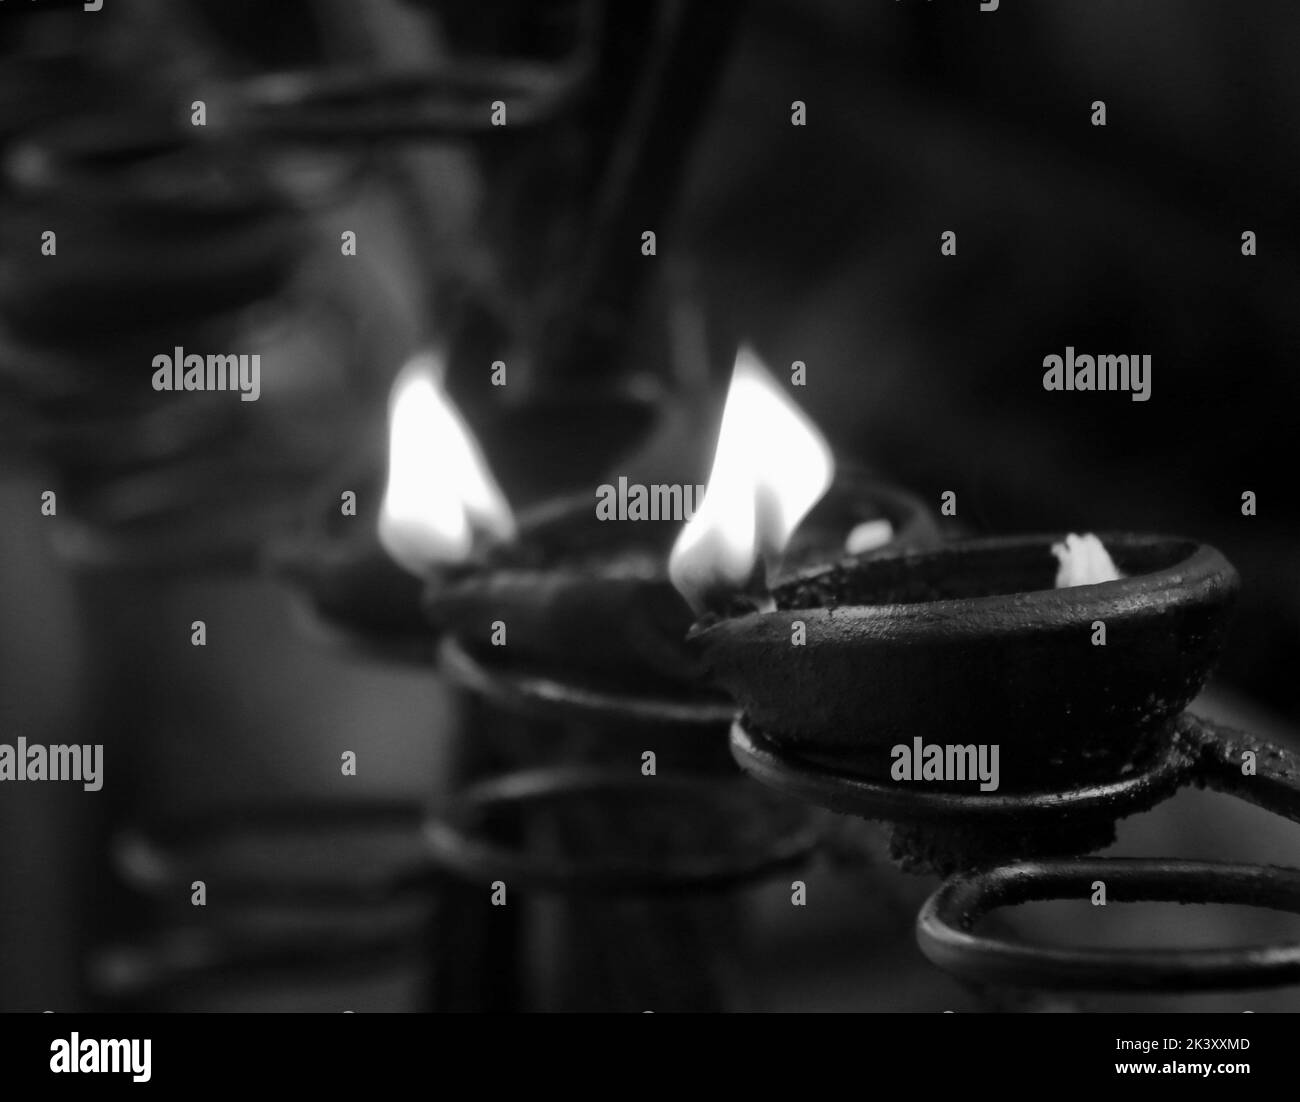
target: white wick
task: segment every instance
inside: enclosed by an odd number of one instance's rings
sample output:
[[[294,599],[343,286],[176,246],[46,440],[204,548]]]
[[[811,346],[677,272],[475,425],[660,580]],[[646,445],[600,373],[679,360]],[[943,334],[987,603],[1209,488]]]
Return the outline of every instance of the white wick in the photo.
[[[858,554],[877,549],[891,542],[894,536],[893,526],[887,518],[878,518],[859,523],[847,535],[845,547],[848,554]]]
[[[1053,544],[1051,549],[1060,564],[1055,581],[1056,589],[1119,580],[1122,576],[1101,541],[1093,534],[1076,535],[1072,533],[1067,535],[1064,542]]]

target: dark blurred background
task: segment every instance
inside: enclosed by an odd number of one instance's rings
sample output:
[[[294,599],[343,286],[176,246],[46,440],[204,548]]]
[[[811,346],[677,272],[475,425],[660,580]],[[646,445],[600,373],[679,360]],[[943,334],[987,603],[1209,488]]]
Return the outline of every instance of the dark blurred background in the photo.
[[[974,0],[769,0],[721,5],[427,2],[106,2],[97,14],[73,4],[7,5],[0,15],[0,362],[4,456],[0,537],[0,737],[106,743],[105,791],[11,784],[0,789],[0,1007],[37,1009],[88,1006],[87,953],[138,933],[142,914],[109,872],[104,839],[137,816],[218,808],[232,799],[423,797],[444,783],[459,703],[425,670],[368,661],[319,642],[289,589],[259,568],[262,549],[348,485],[338,474],[381,447],[386,389],[407,354],[431,340],[449,347],[450,384],[514,502],[575,485],[573,456],[628,392],[676,398],[718,392],[738,341],[749,339],[780,376],[795,359],[809,365],[800,401],[842,455],[874,468],[935,505],[951,489],[969,531],[1156,529],[1216,544],[1242,572],[1243,596],[1209,711],[1286,742],[1300,726],[1293,672],[1300,635],[1295,549],[1300,523],[1291,474],[1300,273],[1295,215],[1300,164],[1300,9],[1278,0],[1235,6],[1203,0],[1008,0],[989,14]],[[931,884],[906,881],[891,899],[831,876],[818,914],[791,929],[783,888],[755,907],[754,1005],[771,1008],[944,1009],[967,997],[911,947],[909,909]],[[1290,861],[1292,830],[1198,793],[1144,818],[1133,843],[1143,852]],[[147,391],[149,355],[178,345],[263,352],[263,400],[165,406]],[[1081,352],[1150,354],[1153,396],[1044,392],[1042,358],[1069,345]],[[306,110],[301,73],[459,73],[469,60],[468,91],[441,87],[422,126],[399,126],[412,97],[333,86]],[[593,397],[582,417],[527,446],[494,430],[501,404],[573,392]],[[411,973],[398,968],[349,991],[350,1005],[403,1008]],[[525,109],[498,136],[482,125],[494,79]],[[664,12],[695,27],[697,46],[663,59]],[[1207,918],[1207,935],[1252,933],[1253,917]],[[510,364],[508,396],[489,388],[487,363]],[[39,257],[40,231],[59,231],[58,262]],[[362,752],[357,778],[337,776],[344,749]],[[340,261],[339,233],[358,232],[358,257]],[[40,492],[59,490],[59,518],[40,515]],[[208,622],[208,648],[189,647],[190,621]],[[202,98],[209,124],[196,140],[189,114]],[[528,61],[524,75],[488,67],[501,57]],[[659,235],[655,258],[639,255],[644,229]],[[957,232],[957,256],[940,255],[943,231]],[[791,126],[791,101],[807,104],[807,125]],[[1244,230],[1258,235],[1258,256],[1241,255]],[[1091,126],[1093,100],[1106,102],[1107,125]],[[1245,490],[1257,493],[1258,515],[1242,516]],[[657,122],[637,95],[656,87]]]

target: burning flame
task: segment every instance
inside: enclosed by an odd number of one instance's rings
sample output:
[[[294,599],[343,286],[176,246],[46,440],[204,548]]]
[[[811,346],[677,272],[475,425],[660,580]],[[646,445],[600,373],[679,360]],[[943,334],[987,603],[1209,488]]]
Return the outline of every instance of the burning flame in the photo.
[[[1059,564],[1055,582],[1056,589],[1119,580],[1122,576],[1101,540],[1091,533],[1080,535],[1072,533],[1066,536],[1063,542],[1052,544],[1051,549]]]
[[[404,569],[421,577],[437,565],[465,561],[483,535],[506,542],[515,536],[512,512],[470,430],[440,385],[441,363],[432,353],[420,353],[400,370],[390,393],[388,478],[378,522],[378,537],[385,550]]]
[[[698,614],[706,609],[711,594],[745,589],[759,560],[772,569],[798,524],[829,488],[835,472],[831,449],[810,420],[790,401],[749,346],[739,349],[724,409],[711,473],[703,502],[682,531],[669,558],[669,572],[673,584]]]

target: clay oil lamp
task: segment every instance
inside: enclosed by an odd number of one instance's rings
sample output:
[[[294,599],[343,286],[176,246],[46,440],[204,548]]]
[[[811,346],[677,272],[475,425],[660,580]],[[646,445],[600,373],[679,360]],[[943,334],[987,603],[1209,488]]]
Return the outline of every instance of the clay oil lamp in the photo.
[[[292,584],[311,611],[313,630],[348,647],[392,660],[429,664],[434,655],[434,635],[421,608],[421,595],[433,575],[452,576],[490,540],[513,538],[515,519],[470,428],[442,389],[443,363],[435,352],[415,354],[400,371],[391,388],[387,429],[374,435],[388,440],[386,462],[369,451],[353,458],[330,479],[330,491],[312,506],[293,534],[270,547],[269,568]],[[355,508],[343,508],[341,486],[355,494]]]
[[[321,488],[288,533],[267,549],[267,567],[290,584],[303,601],[312,633],[351,650],[393,661],[428,665],[434,658],[436,633],[424,610],[422,595],[473,570],[502,543],[519,544],[518,524],[500,486],[507,486],[523,501],[550,496],[552,484],[587,476],[592,462],[604,461],[644,435],[653,419],[652,402],[640,393],[593,391],[479,411],[473,423],[457,409],[445,386],[445,355],[430,348],[413,355],[398,374],[390,390],[387,424],[375,424],[365,437],[376,442],[355,452],[322,482]],[[448,495],[462,477],[467,501],[453,508]],[[344,512],[339,497],[344,489],[355,492],[355,510]],[[493,440],[490,462],[478,440]],[[594,430],[582,429],[599,412]]]
[[[1022,536],[962,540],[928,547],[891,546],[783,574],[769,566],[790,528],[789,515],[817,498],[827,481],[797,424],[763,427],[764,452],[738,459],[727,451],[726,419],[704,506],[683,530],[670,557],[673,582],[700,615],[689,641],[712,682],[725,688],[741,709],[733,733],[733,752],[745,770],[780,790],[825,806],[893,823],[898,856],[943,869],[1017,856],[1086,852],[1110,842],[1116,818],[1151,805],[1190,779],[1187,761],[1204,762],[1214,751],[1188,751],[1175,723],[1207,679],[1218,656],[1239,580],[1218,551],[1190,540],[1135,534],[1096,537]],[[759,407],[747,419],[762,423]]]
[[[1286,752],[1213,728],[1183,711],[1206,681],[1222,646],[1239,578],[1219,551],[1191,540],[1138,534],[1108,534],[1099,538],[1117,570],[1109,580],[1060,585],[1062,551],[1071,539],[1033,535],[961,540],[926,549],[887,549],[814,568],[773,588],[771,610],[705,616],[692,636],[709,674],[732,693],[742,711],[732,734],[733,753],[748,772],[779,789],[828,807],[894,823],[897,855],[907,861],[947,870],[1006,859],[1090,852],[1113,841],[1116,819],[1153,806],[1183,784],[1196,783],[1231,792],[1292,817],[1299,811]],[[974,775],[972,750],[997,748],[997,777],[992,785]],[[943,774],[939,755],[968,766],[965,777]],[[1258,771],[1243,775],[1241,763],[1248,750],[1258,755]],[[926,756],[937,766],[932,777],[921,772]],[[915,772],[897,768],[904,759],[917,762]]]
[[[971,983],[1083,990],[1182,991],[1293,984],[1300,975],[1300,943],[1185,949],[1110,950],[1031,943],[974,929],[988,912],[1030,901],[1086,898],[1104,880],[1113,900],[1240,904],[1300,913],[1300,872],[1272,867],[1196,861],[1081,857],[1114,841],[1116,820],[1151,808],[1184,785],[1213,788],[1300,823],[1300,755],[1205,721],[1184,710],[1204,685],[1222,648],[1239,577],[1219,551],[1189,539],[1130,533],[965,539],[923,549],[887,548],[815,567],[775,584],[766,601],[728,599],[748,560],[720,555],[723,535],[698,533],[674,553],[700,555],[678,572],[709,609],[692,630],[692,641],[711,677],[733,695],[741,711],[732,729],[732,753],[745,771],[774,789],[829,809],[891,824],[896,857],[913,870],[952,873],[917,916],[918,944],[933,962]]]

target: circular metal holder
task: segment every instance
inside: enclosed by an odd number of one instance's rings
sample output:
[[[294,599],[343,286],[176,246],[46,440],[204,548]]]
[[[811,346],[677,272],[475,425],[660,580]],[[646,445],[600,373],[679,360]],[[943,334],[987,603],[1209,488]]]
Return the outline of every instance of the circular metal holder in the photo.
[[[599,759],[585,764],[550,764],[514,769],[469,786],[430,814],[425,831],[436,867],[458,877],[488,882],[499,879],[537,891],[644,895],[718,889],[744,884],[809,859],[822,838],[822,817],[749,783],[722,758],[709,757],[709,746],[721,743],[734,708],[717,696],[637,694],[531,666],[483,662],[449,634],[439,644],[439,665],[457,684],[499,708],[532,721],[587,725],[601,736],[584,747]],[[685,770],[649,778],[607,761],[610,738],[623,742],[649,731],[673,733],[687,748]],[[523,815],[526,826],[512,832],[510,841],[495,841],[475,826],[475,818]],[[526,848],[547,835],[564,838],[555,853]],[[548,831],[543,817],[559,815],[567,820]]]
[[[434,865],[447,873],[484,883],[499,879],[527,890],[612,894],[649,894],[722,889],[750,883],[779,869],[800,864],[809,858],[820,841],[820,827],[801,806],[786,804],[737,778],[733,783],[698,777],[639,777],[612,773],[608,767],[563,766],[504,774],[468,787],[427,820],[424,833]],[[573,835],[582,833],[584,812],[603,827],[600,835],[583,838],[596,849],[607,849],[611,840],[620,851],[586,856],[539,853],[490,840],[470,826],[473,819],[500,812],[539,815],[549,811],[570,816]]]
[[[510,101],[510,126],[537,127],[562,117],[590,77],[590,62],[584,52],[558,66],[493,60],[452,63],[434,73],[385,73],[359,69],[332,72],[291,71],[256,77],[228,90],[240,131],[261,138],[320,143],[346,141],[368,144],[383,139],[467,138],[491,131],[490,104],[503,97]]]
[[[115,1005],[137,1005],[153,1010],[184,992],[200,993],[249,985],[253,989],[276,989],[285,985],[315,980],[328,985],[344,977],[364,977],[411,968],[420,955],[424,930],[299,934],[272,939],[260,934],[256,940],[240,940],[221,929],[171,928],[141,941],[107,946],[96,950],[89,959],[88,981],[92,990]]]
[[[697,694],[694,699],[683,695],[640,695],[608,690],[595,683],[586,684],[533,667],[519,667],[484,663],[472,655],[453,635],[442,638],[438,648],[439,665],[458,685],[513,713],[536,719],[584,719],[609,722],[620,726],[663,725],[708,728],[724,727],[734,715],[734,706],[721,696]]]
[[[126,829],[113,840],[114,863],[128,884],[153,897],[187,898],[196,868],[202,870],[205,883],[225,900],[258,906],[307,905],[316,908],[385,902],[427,885],[430,874],[421,834],[424,811],[417,803],[379,802],[298,803],[218,808],[205,815],[189,816]]]
[[[1087,784],[1063,790],[997,794],[930,791],[858,777],[794,756],[750,731],[741,718],[731,726],[731,754],[744,771],[770,788],[829,810],[891,824],[893,856],[910,869],[947,873],[959,868],[986,865],[1012,857],[1067,856],[1102,848],[1113,840],[1116,820],[1150,808],[1171,795],[1185,779],[1187,761],[1172,742],[1167,751],[1115,781]]]
[[[1158,859],[1076,858],[1111,841],[1115,820],[1152,807],[1188,783],[1238,796],[1292,820],[1300,820],[1300,757],[1183,713],[1153,762],[1115,781],[1058,791],[993,795],[919,791],[850,776],[778,751],[738,720],[731,730],[732,753],[745,771],[776,790],[835,811],[891,822],[910,860],[947,872],[959,867],[970,870],[947,879],[929,899],[917,919],[917,938],[927,957],[943,969],[971,982],[1060,989],[1123,991],[1191,991],[1279,986],[1300,982],[1300,942],[1209,949],[1090,949],[1044,946],[976,934],[972,926],[989,911],[1032,901],[1088,898],[1095,880],[1105,880],[1110,901],[1159,901],[1248,905],[1300,914],[1300,871],[1283,867]],[[1256,774],[1242,774],[1240,756],[1249,749],[1261,760]],[[1044,852],[1067,859],[995,863]]]
[[[967,825],[978,828],[1012,822],[1032,828],[1054,826],[1068,818],[1121,817],[1154,806],[1172,792],[1182,780],[1186,764],[1175,748],[1115,782],[1086,785],[1066,790],[992,795],[948,792],[924,792],[844,774],[786,753],[752,732],[738,718],[731,727],[732,754],[745,771],[771,788],[836,812],[896,823]]]
[[[1195,949],[1083,949],[1035,945],[989,937],[972,932],[975,922],[992,910],[1032,901],[1088,898],[1095,880],[1105,880],[1109,902],[1158,901],[1249,905],[1300,914],[1300,871],[1288,868],[1190,861],[1105,858],[1006,865],[948,879],[929,899],[917,917],[917,939],[926,957],[943,969],[971,982],[1078,990],[1139,991],[1186,991],[1281,986],[1300,982],[1300,941],[1229,948]]]
[[[282,998],[292,1006],[315,1005],[308,990],[330,991],[337,982],[363,983],[418,973],[436,908],[437,870],[430,867],[422,835],[423,808],[413,803],[377,802],[257,804],[216,808],[203,814],[163,818],[125,830],[112,840],[112,859],[125,882],[149,898],[160,922],[146,933],[96,949],[90,957],[88,979],[93,990],[116,1008],[258,1004],[268,998]],[[189,906],[191,885],[197,876],[212,894],[208,906],[197,912]]]

